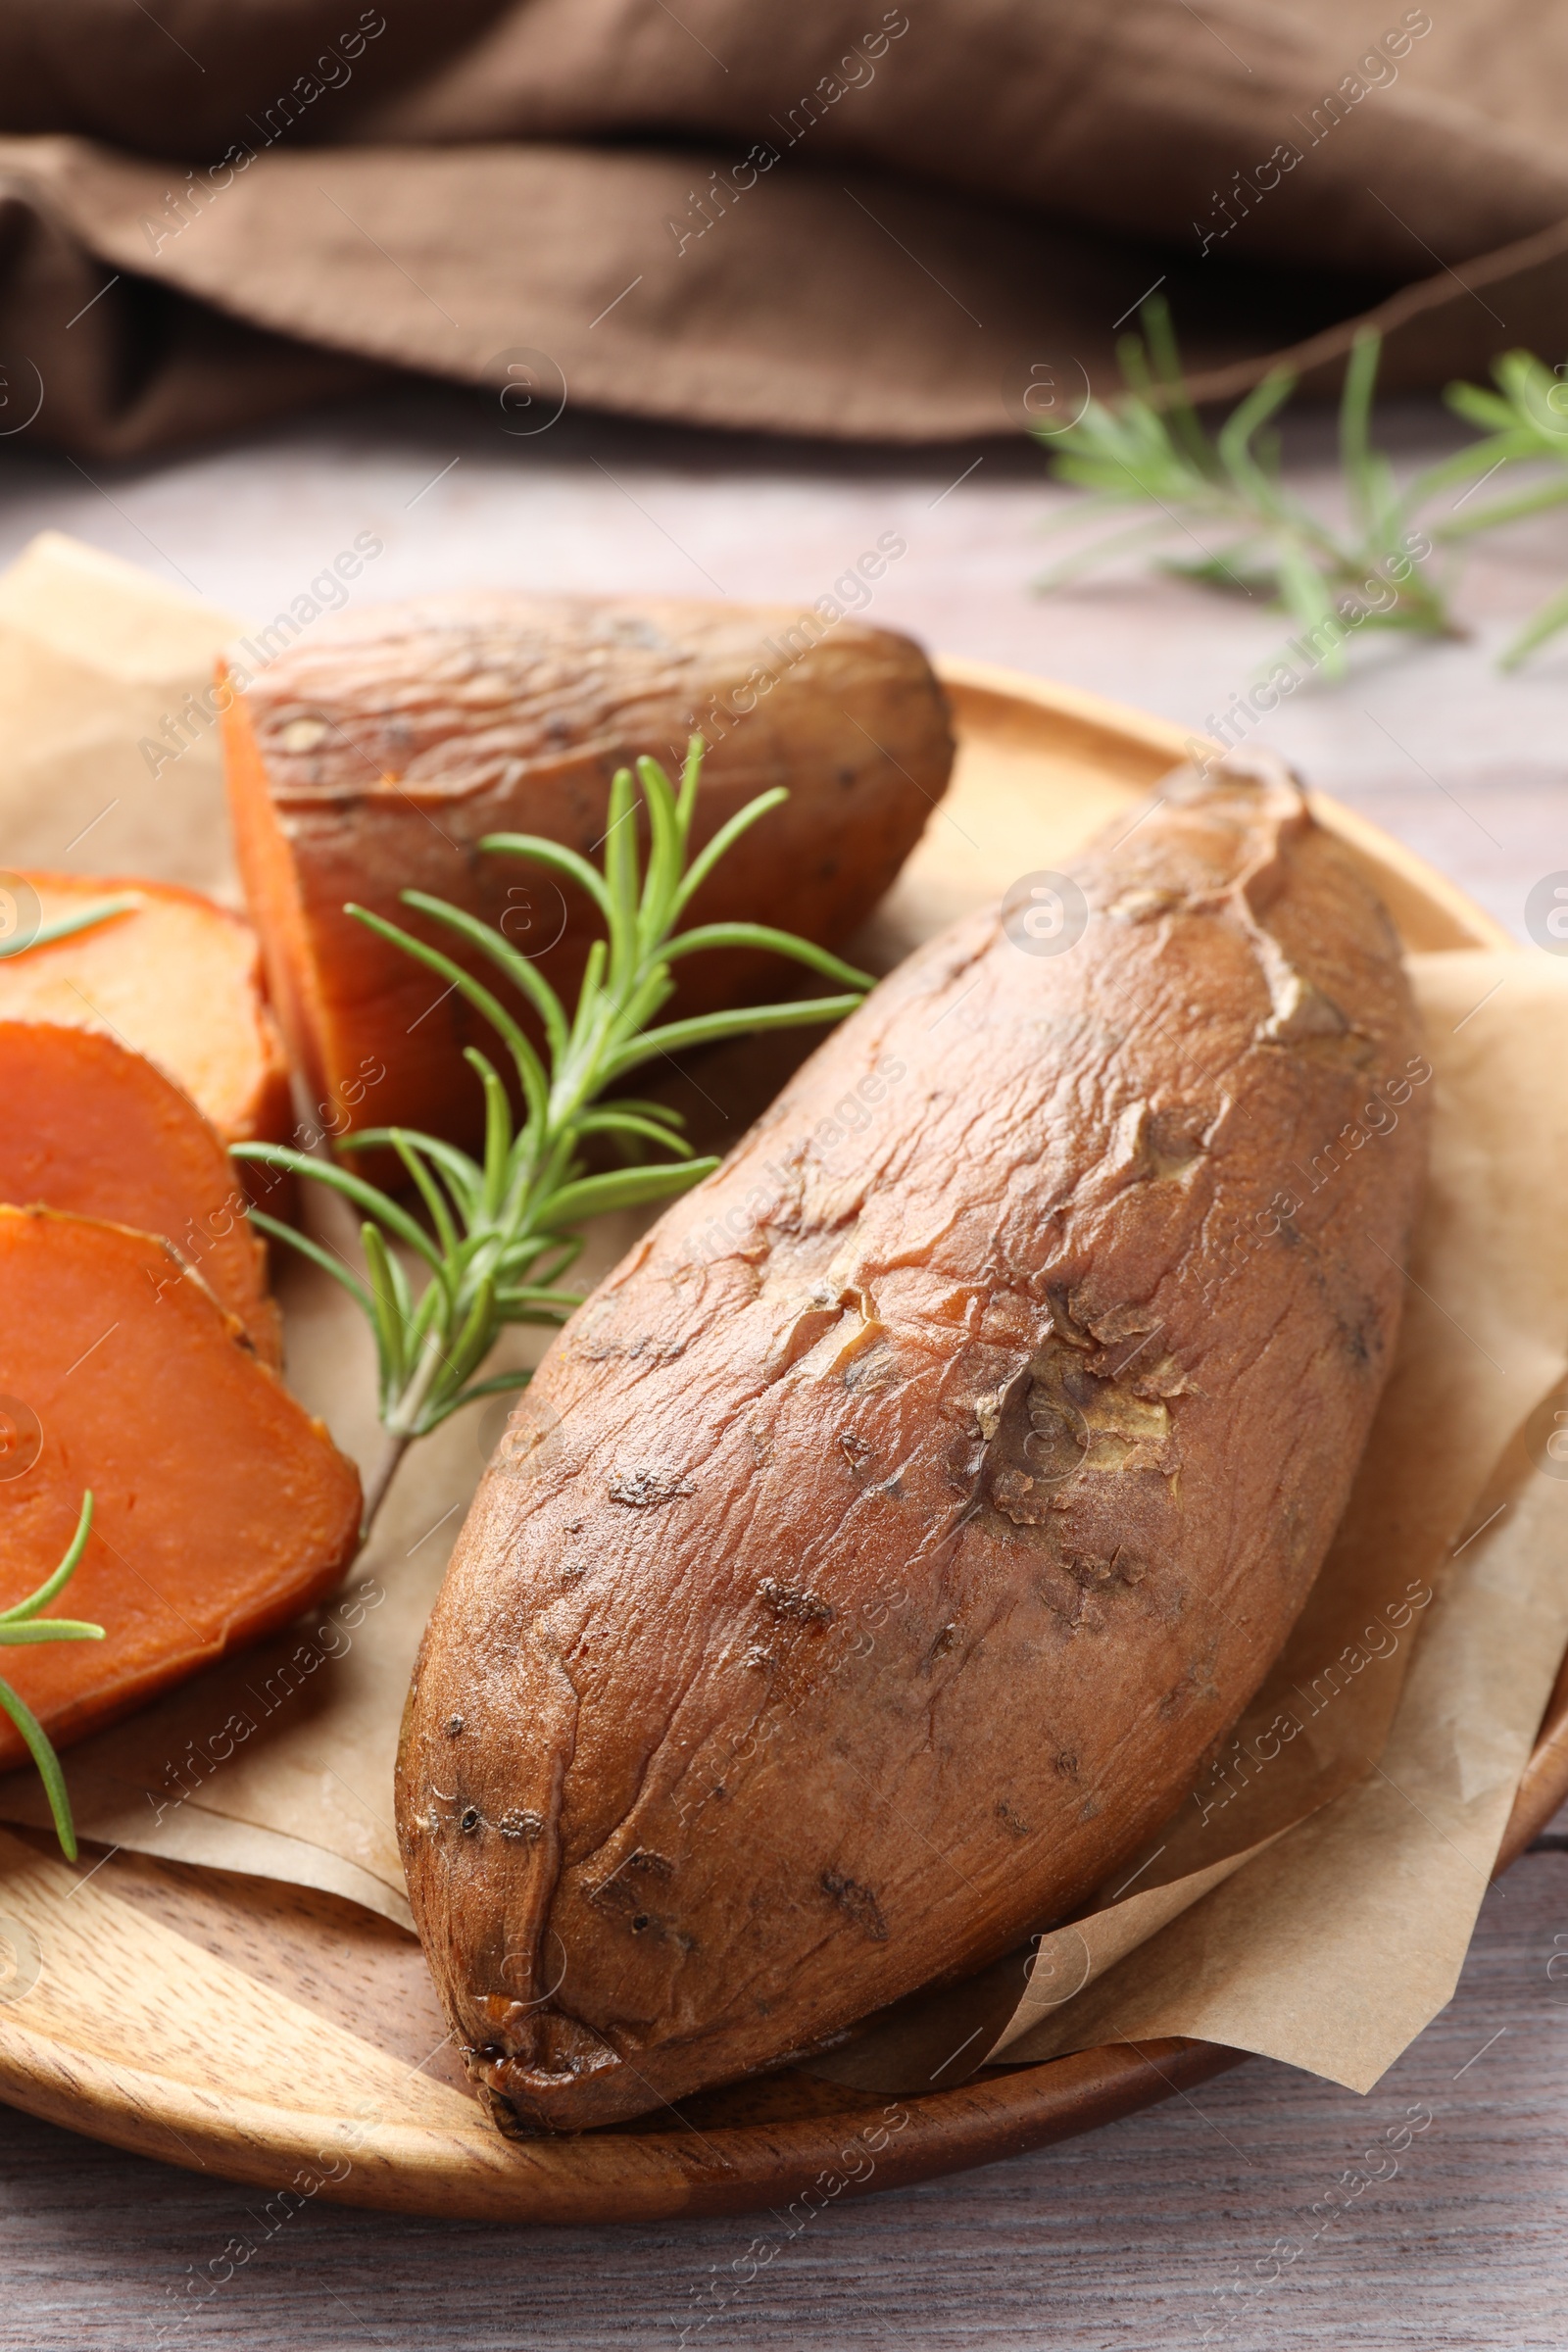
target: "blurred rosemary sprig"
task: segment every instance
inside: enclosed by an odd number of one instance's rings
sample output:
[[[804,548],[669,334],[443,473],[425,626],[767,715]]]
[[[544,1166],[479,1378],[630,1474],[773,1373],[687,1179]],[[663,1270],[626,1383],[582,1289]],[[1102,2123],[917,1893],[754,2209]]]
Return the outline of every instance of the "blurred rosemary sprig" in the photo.
[[[77,1620],[42,1618],[38,1612],[64,1589],[80,1561],[92,1526],[93,1500],[90,1491],[84,1494],[75,1533],[60,1564],[32,1593],[0,1613],[0,1647],[65,1641],[96,1641],[104,1639],[103,1627]],[[62,1768],[55,1750],[38,1720],[8,1682],[0,1678],[0,1707],[10,1716],[27,1746],[43,1782],[60,1844],[68,1859],[76,1860],[77,1848],[71,1806]]]
[[[142,902],[136,894],[122,894],[38,923],[30,929],[17,922],[14,887],[8,887],[11,878],[0,875],[0,959],[9,959],[35,948],[44,947],[96,926],[115,915],[137,907]]]
[[[1434,549],[1568,500],[1568,386],[1529,353],[1508,353],[1494,365],[1497,393],[1463,383],[1448,387],[1447,405],[1487,436],[1399,486],[1391,463],[1372,441],[1372,412],[1381,346],[1375,333],[1359,335],[1348,359],[1340,409],[1339,445],[1348,523],[1338,529],[1317,514],[1282,480],[1279,438],[1272,421],[1298,387],[1295,374],[1278,370],[1247,396],[1211,435],[1189,395],[1168,306],[1157,296],[1142,309],[1143,334],[1123,337],[1117,351],[1128,392],[1112,404],[1091,399],[1080,421],[1060,431],[1041,431],[1057,477],[1090,494],[1050,527],[1077,527],[1089,515],[1145,509],[1140,520],[1072,552],[1036,582],[1048,591],[1137,549],[1153,551],[1183,538],[1200,545],[1199,558],[1159,557],[1159,568],[1211,587],[1263,595],[1323,648],[1321,665],[1331,676],[1344,674],[1343,623],[1437,636],[1461,636],[1444,586],[1418,569]],[[1465,516],[1458,512],[1470,490],[1440,516],[1427,516],[1434,501],[1469,482],[1472,490],[1503,466],[1544,462],[1553,473]],[[1501,657],[1508,668],[1568,622],[1568,588],[1537,613]]]
[[[1546,463],[1552,473],[1461,518],[1454,513],[1434,528],[1434,537],[1454,541],[1534,514],[1568,500],[1568,383],[1532,353],[1517,351],[1500,356],[1492,366],[1497,391],[1458,382],[1445,394],[1450,408],[1487,436],[1462,454],[1467,470],[1479,476],[1474,487],[1506,465]],[[1565,585],[1533,615],[1499,658],[1503,668],[1516,668],[1531,652],[1568,624],[1568,589]]]
[[[438,1138],[393,1126],[345,1136],[338,1152],[391,1149],[416,1191],[425,1218],[349,1169],[281,1145],[244,1144],[236,1153],[330,1186],[362,1211],[366,1280],[307,1235],[254,1211],[254,1223],[311,1257],[356,1298],[374,1333],[386,1452],[366,1495],[367,1532],[406,1446],[470,1400],[526,1385],[524,1369],[474,1378],[505,1324],[560,1325],[581,1301],[561,1280],[584,1246],[579,1228],[592,1216],[679,1195],[718,1163],[694,1156],[671,1108],[606,1092],[648,1061],[725,1038],[840,1019],[858,1004],[872,980],[817,946],[771,927],[736,921],[676,930],[688,903],[737,840],[789,795],[775,787],[742,808],[694,858],[688,852],[704,746],[694,737],[677,790],[654,760],[636,763],[650,841],[644,867],[638,844],[638,797],[630,770],[620,770],[612,788],[602,872],[574,851],[536,835],[486,836],[479,847],[550,866],[585,890],[603,917],[607,936],[593,945],[571,1016],[544,976],[500,931],[467,912],[418,891],[404,891],[403,902],[448,929],[498,969],[534,1010],[545,1036],[543,1056],[500,999],[455,959],[362,906],[347,911],[445,979],[487,1020],[511,1059],[523,1106],[519,1124],[496,1063],[474,1047],[466,1052],[484,1091],[485,1134],[480,1159]],[[764,949],[798,960],[839,983],[845,994],[709,1013],[661,1025],[654,1018],[674,992],[673,963],[694,953],[722,948]],[[627,1164],[610,1172],[588,1173],[581,1147],[603,1136]],[[398,1246],[424,1270],[420,1286],[412,1284]]]

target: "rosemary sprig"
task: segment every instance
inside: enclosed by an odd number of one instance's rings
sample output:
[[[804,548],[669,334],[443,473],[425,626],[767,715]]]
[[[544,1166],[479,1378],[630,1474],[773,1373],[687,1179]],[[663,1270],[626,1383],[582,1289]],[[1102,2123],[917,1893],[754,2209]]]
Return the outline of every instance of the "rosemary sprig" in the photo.
[[[1434,528],[1433,537],[1453,541],[1523,518],[1568,500],[1568,383],[1532,353],[1521,350],[1502,355],[1492,366],[1497,392],[1466,383],[1452,384],[1445,395],[1450,408],[1487,437],[1461,453],[1462,472],[1478,475],[1476,486],[1506,465],[1547,463],[1552,474],[1460,518],[1456,510]],[[1568,624],[1567,585],[1541,607],[1498,658],[1504,670],[1518,667],[1531,652]],[[1433,487],[1443,487],[1441,467],[1430,477]]]
[[[338,1163],[269,1143],[240,1146],[236,1153],[330,1186],[363,1213],[364,1279],[312,1238],[256,1211],[253,1222],[312,1259],[345,1288],[368,1316],[375,1341],[385,1454],[368,1489],[364,1524],[367,1533],[406,1447],[467,1402],[527,1384],[525,1369],[474,1377],[505,1324],[560,1325],[582,1298],[561,1283],[584,1244],[579,1228],[591,1216],[679,1195],[718,1163],[694,1156],[672,1109],[607,1092],[649,1061],[728,1037],[837,1020],[857,1005],[872,980],[814,944],[760,924],[733,922],[675,929],[693,896],[744,832],[789,796],[778,787],[752,800],[694,858],[687,858],[704,746],[694,737],[677,790],[654,760],[636,762],[650,843],[645,865],[638,845],[638,798],[629,769],[613,779],[601,872],[579,854],[543,837],[508,833],[486,837],[479,847],[554,868],[585,890],[603,917],[607,936],[593,945],[571,1016],[542,973],[501,932],[469,913],[418,891],[404,891],[402,902],[445,927],[497,969],[533,1010],[544,1033],[543,1056],[500,998],[450,956],[363,906],[347,910],[457,989],[494,1029],[513,1065],[523,1110],[519,1124],[495,1062],[474,1047],[465,1053],[484,1091],[484,1146],[479,1159],[437,1138],[391,1126],[343,1137],[339,1152],[390,1149],[402,1163],[424,1216]],[[660,1025],[654,1018],[673,993],[672,964],[695,952],[735,947],[775,951],[840,983],[845,994],[711,1013]],[[587,1172],[581,1147],[602,1136],[627,1164],[605,1173]],[[424,1269],[416,1290],[406,1260]]]
[[[93,1500],[90,1490],[84,1494],[77,1525],[69,1548],[56,1569],[30,1595],[0,1613],[0,1645],[19,1645],[63,1641],[95,1641],[104,1639],[103,1627],[77,1620],[40,1618],[39,1611],[63,1590],[80,1561],[92,1526]],[[46,1790],[59,1842],[68,1859],[76,1860],[77,1848],[71,1806],[60,1761],[42,1726],[11,1685],[0,1678],[0,1706],[12,1719],[30,1751]]]
[[[1461,636],[1442,586],[1420,574],[1409,560],[1411,533],[1436,500],[1469,484],[1452,506],[1421,525],[1431,544],[1452,544],[1568,501],[1568,381],[1528,351],[1505,353],[1492,365],[1497,391],[1456,382],[1445,392],[1448,407],[1485,436],[1399,486],[1388,459],[1371,444],[1371,416],[1381,339],[1369,331],[1357,337],[1348,365],[1340,411],[1340,450],[1349,528],[1337,532],[1283,485],[1273,419],[1297,388],[1297,376],[1277,370],[1241,403],[1211,438],[1188,392],[1167,306],[1158,296],[1143,307],[1144,335],[1124,337],[1117,350],[1128,391],[1113,405],[1092,400],[1077,425],[1041,435],[1057,477],[1092,494],[1051,527],[1073,527],[1089,514],[1154,508],[1159,512],[1074,552],[1036,582],[1048,591],[1128,552],[1210,533],[1227,542],[1197,560],[1162,559],[1160,568],[1215,588],[1262,592],[1320,647],[1323,669],[1341,676],[1347,667],[1336,618],[1352,612],[1356,627],[1396,628],[1431,636]],[[1538,610],[1498,659],[1508,670],[1568,624],[1567,586]],[[1548,475],[1461,515],[1471,491],[1506,466],[1548,466]]]
[[[137,894],[122,894],[43,922],[24,935],[19,930],[7,935],[0,934],[0,959],[5,959],[49,945],[97,925],[120,913],[131,910],[142,903]],[[4,878],[0,876],[0,893],[4,892]]]
[[[1168,307],[1158,296],[1143,306],[1144,334],[1123,337],[1117,352],[1129,391],[1114,407],[1092,399],[1080,422],[1048,438],[1056,476],[1093,494],[1060,520],[1073,525],[1089,514],[1153,506],[1160,512],[1068,556],[1036,583],[1054,589],[1118,555],[1184,536],[1202,547],[1199,560],[1165,557],[1159,567],[1212,587],[1263,594],[1326,646],[1322,664],[1332,675],[1344,672],[1345,659],[1334,625],[1347,602],[1353,601],[1362,624],[1433,635],[1459,635],[1441,591],[1415,571],[1404,545],[1413,508],[1412,490],[1398,491],[1389,460],[1372,446],[1370,420],[1381,342],[1371,333],[1357,339],[1348,368],[1340,414],[1340,447],[1349,513],[1349,529],[1338,532],[1311,512],[1281,480],[1279,439],[1270,422],[1296,390],[1297,376],[1278,370],[1245,398],[1211,438],[1188,394]],[[1363,590],[1372,577],[1388,585],[1388,600],[1368,607]]]

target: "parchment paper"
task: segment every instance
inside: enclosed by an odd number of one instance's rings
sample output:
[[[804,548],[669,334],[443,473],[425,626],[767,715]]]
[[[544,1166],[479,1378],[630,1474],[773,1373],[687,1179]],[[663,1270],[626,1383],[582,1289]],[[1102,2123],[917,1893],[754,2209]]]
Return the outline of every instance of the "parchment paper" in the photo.
[[[144,876],[182,883],[238,902],[215,724],[193,718],[184,699],[210,687],[216,656],[240,630],[241,622],[95,549],[51,531],[34,539],[0,580],[0,866]]]
[[[1368,1744],[1366,1778],[1257,1856],[1064,2009],[1043,2012],[1025,1997],[991,2054],[1035,2060],[1111,2040],[1188,2034],[1274,2056],[1366,2092],[1452,1995],[1516,1788],[1568,1635],[1568,1486],[1538,1468],[1540,1431],[1568,1416],[1568,1386],[1561,1386],[1521,1431],[1484,1503],[1498,1514],[1452,1566],[1413,1653],[1392,1732],[1380,1757]]]
[[[1568,969],[1547,956],[1466,953],[1412,959],[1433,1066],[1434,1168],[1411,1263],[1399,1355],[1343,1528],[1292,1641],[1254,1702],[1168,1824],[1085,1915],[956,1989],[914,2000],[815,2069],[843,2081],[909,2090],[1112,2038],[1190,2034],[1260,2050],[1365,2089],[1448,1997],[1568,1629],[1568,1482],[1547,1446],[1568,1340],[1568,1241],[1557,1204],[1568,1149]],[[413,1655],[463,1510],[507,1415],[503,1400],[462,1415],[407,1458],[373,1541],[339,1598],[273,1642],[223,1664],[70,1754],[70,1782],[83,1838],[328,1889],[411,1925],[391,1821],[391,1761]],[[38,542],[0,585],[0,862],[24,862],[18,839],[42,818],[24,787],[45,752],[68,783],[91,773],[90,750],[73,765],[47,665],[5,662],[14,638],[92,670],[92,726],[128,725],[146,680],[195,679],[234,625],[59,540]],[[315,1269],[290,1267],[282,1280],[290,1385],[363,1462],[375,1453],[370,1348],[355,1308]],[[180,763],[181,827],[154,794],[131,803],[115,866],[220,882],[228,860],[215,759],[194,747]],[[640,1225],[635,1214],[600,1223],[582,1271],[590,1282],[618,1258]],[[33,1775],[0,1780],[0,1818],[42,1825],[48,1818]],[[513,1335],[495,1360],[528,1361],[543,1335]]]

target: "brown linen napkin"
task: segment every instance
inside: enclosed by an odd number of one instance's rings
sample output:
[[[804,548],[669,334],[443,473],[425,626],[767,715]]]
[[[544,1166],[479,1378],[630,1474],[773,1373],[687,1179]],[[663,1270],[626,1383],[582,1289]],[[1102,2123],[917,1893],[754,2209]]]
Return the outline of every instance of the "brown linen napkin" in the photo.
[[[1568,81],[1568,6],[1536,7],[1506,41],[1482,0],[1411,8],[1219,0],[1199,13],[1168,0],[831,0],[808,10],[739,0],[478,0],[357,8],[352,0],[171,1],[156,22],[133,0],[61,11],[40,0],[2,0],[0,137],[0,430],[115,455],[235,426],[395,367],[502,390],[517,374],[592,409],[779,432],[900,440],[947,439],[1068,419],[1089,387],[1114,383],[1113,338],[1156,282],[1172,297],[1202,390],[1237,390],[1283,350],[1324,389],[1363,314],[1389,331],[1388,384],[1430,385],[1520,343],[1556,355],[1568,310],[1568,177],[1556,137]]]

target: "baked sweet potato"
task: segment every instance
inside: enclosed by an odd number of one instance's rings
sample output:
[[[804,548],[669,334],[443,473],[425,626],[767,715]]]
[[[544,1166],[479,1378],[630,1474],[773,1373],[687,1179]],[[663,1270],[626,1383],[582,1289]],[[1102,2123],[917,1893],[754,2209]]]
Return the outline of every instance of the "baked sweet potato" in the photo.
[[[1391,922],[1285,773],[1176,775],[1142,819],[1074,866],[1087,925],[1078,939],[1072,885],[1025,876],[1018,907],[966,920],[913,956],[819,1050],[720,1170],[664,1215],[564,1329],[508,1427],[456,1549],[416,1671],[399,1769],[398,1819],[416,1920],[471,2070],[505,2127],[577,2128],[622,2117],[812,2047],[919,1984],[964,1974],[1081,1902],[1171,1808],[1253,1690],[1305,1596],[1342,1508],[1392,1354],[1423,1157],[1419,1043]]]
[[[244,1188],[213,1128],[181,1090],[144,1058],[106,1034],[55,1024],[0,1019],[0,1203],[45,1206],[122,1225],[164,1238],[203,1277],[220,1305],[238,1320],[258,1353],[275,1370],[281,1363],[281,1319],[266,1286],[266,1253],[246,1215]]]
[[[95,1497],[92,1533],[71,1587],[71,1612],[106,1628],[105,1641],[8,1650],[6,1675],[60,1746],[284,1622],[331,1588],[354,1557],[361,1490],[356,1470],[263,1363],[200,1280],[155,1236],[45,1209],[0,1206],[0,1606],[28,1593],[62,1559],[87,1489]],[[0,1717],[0,1768],[26,1759],[21,1734]]]
[[[151,1060],[189,1095],[224,1144],[284,1138],[291,1124],[289,1082],[278,1033],[263,998],[256,935],[244,920],[195,891],[157,882],[32,871],[0,877],[0,900],[15,914],[19,898],[27,899],[27,921],[51,921],[113,898],[131,896],[136,905],[90,928],[0,957],[0,1017],[99,1029]]]
[[[905,636],[786,608],[530,598],[478,592],[349,614],[278,656],[224,710],[225,760],[239,860],[293,1058],[342,1126],[407,1124],[466,1141],[477,1130],[482,1097],[461,1049],[486,1039],[462,998],[343,911],[354,901],[457,953],[451,933],[408,913],[398,894],[415,886],[499,924],[570,1002],[598,921],[584,895],[476,845],[496,830],[540,832],[592,857],[601,845],[612,773],[647,752],[677,767],[693,729],[710,742],[691,843],[695,854],[758,791],[785,784],[792,799],[735,847],[692,905],[693,921],[760,920],[834,947],[890,884],[947,784],[953,750],[942,694],[921,652]],[[673,1018],[780,985],[777,959],[730,951],[684,964]]]

